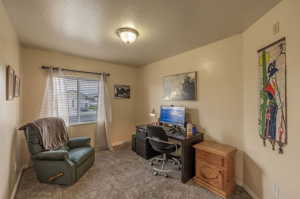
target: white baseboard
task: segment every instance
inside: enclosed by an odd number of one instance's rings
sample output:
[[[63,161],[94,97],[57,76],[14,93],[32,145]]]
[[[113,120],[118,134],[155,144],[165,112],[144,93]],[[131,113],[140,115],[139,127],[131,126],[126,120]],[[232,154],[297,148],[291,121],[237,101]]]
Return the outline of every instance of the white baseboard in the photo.
[[[121,145],[132,141],[130,140],[123,140],[125,141],[120,141],[112,143],[112,145],[113,147]]]
[[[120,141],[112,143],[112,147],[116,147],[123,144],[130,142],[132,141],[130,140],[122,140],[124,141]],[[96,146],[94,147],[96,152],[106,150],[108,150],[107,146],[103,146],[99,147]]]
[[[260,199],[260,197],[258,197],[256,193],[250,189],[248,185],[244,184],[244,183],[243,181],[239,179],[235,179],[237,185],[238,185],[244,188],[250,196],[254,199]]]
[[[107,150],[107,147],[106,146],[98,147],[94,146],[96,147],[94,147],[96,152],[100,151]]]
[[[20,170],[18,174],[18,176],[12,192],[11,195],[10,199],[14,199],[19,185],[23,172],[26,168],[28,168],[27,164],[26,166],[25,164]]]
[[[235,180],[236,184],[242,187],[244,186],[242,185],[244,185],[242,180],[236,178]]]
[[[130,142],[132,141],[130,140],[122,140],[124,141],[120,141],[112,143],[112,147],[116,147],[123,144]],[[99,151],[108,150],[107,146],[97,147],[95,145],[95,151],[98,152]]]
[[[255,192],[251,190],[250,187],[247,187],[249,186],[244,184],[243,187],[249,194],[253,199],[261,199],[255,194],[257,193],[253,193]]]
[[[256,193],[250,189],[248,185],[243,184],[243,186],[242,186],[249,194],[253,199],[260,199],[260,197],[258,197]]]

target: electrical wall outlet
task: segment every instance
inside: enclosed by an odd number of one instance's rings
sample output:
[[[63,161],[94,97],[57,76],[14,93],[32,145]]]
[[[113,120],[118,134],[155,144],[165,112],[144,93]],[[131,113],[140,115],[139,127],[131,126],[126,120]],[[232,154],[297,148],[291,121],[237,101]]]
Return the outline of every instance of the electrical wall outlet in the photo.
[[[277,186],[276,199],[280,199],[279,195],[280,191],[278,190],[280,190],[278,184]]]
[[[274,184],[273,187],[273,198],[276,199],[277,199],[277,193],[276,195],[277,191],[277,184]]]
[[[273,184],[273,198],[276,199],[280,199],[279,196],[279,189],[280,191],[278,184]]]

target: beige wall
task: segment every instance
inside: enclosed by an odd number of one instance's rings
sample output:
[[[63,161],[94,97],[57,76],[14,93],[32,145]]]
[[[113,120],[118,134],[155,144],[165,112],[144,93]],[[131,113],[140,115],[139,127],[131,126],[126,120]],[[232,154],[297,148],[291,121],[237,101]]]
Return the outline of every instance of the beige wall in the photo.
[[[8,199],[11,193],[17,177],[17,173],[19,172],[21,163],[19,158],[18,147],[22,138],[20,134],[17,134],[16,129],[19,123],[20,113],[20,98],[16,98],[11,101],[6,101],[6,82],[5,73],[6,65],[11,65],[15,70],[18,75],[21,76],[20,66],[19,61],[19,45],[17,37],[15,32],[8,18],[5,10],[3,6],[2,1],[0,1],[0,24],[1,28],[0,35],[0,128],[1,126],[0,137],[1,135],[0,144],[1,157],[0,174],[1,178],[0,183],[0,199]]]
[[[18,147],[24,148],[22,134],[16,134],[15,129],[19,125],[20,109],[19,97],[12,101],[5,101],[5,88],[4,65],[11,64],[21,76],[23,70],[22,84],[24,93],[22,122],[31,121],[37,117],[41,104],[45,83],[45,73],[40,69],[41,65],[67,66],[71,68],[99,72],[103,71],[111,73],[109,84],[113,95],[112,85],[117,84],[129,84],[132,88],[132,98],[128,100],[121,100],[113,99],[113,142],[117,143],[130,139],[130,135],[134,128],[135,123],[146,123],[150,121],[149,112],[154,108],[158,111],[161,104],[185,105],[189,108],[193,123],[205,130],[207,138],[236,146],[239,150],[236,163],[237,181],[243,182],[261,199],[274,199],[273,190],[274,184],[278,185],[280,198],[295,199],[300,195],[298,177],[300,162],[298,156],[299,136],[297,130],[297,117],[300,110],[298,103],[300,99],[297,88],[300,70],[297,64],[297,56],[300,44],[299,34],[300,32],[299,17],[300,2],[296,0],[284,0],[243,33],[154,63],[137,69],[129,67],[42,50],[27,48],[21,48],[22,71],[19,65],[19,49],[17,37],[7,17],[1,1],[0,2],[0,18],[1,30],[6,30],[0,32],[0,62],[1,66],[0,75],[0,122],[2,138],[0,144],[2,155],[0,174],[2,178],[0,185],[0,198],[8,198],[16,180],[16,176],[22,165],[18,151]],[[288,67],[287,76],[289,145],[285,148],[284,156],[272,151],[270,146],[263,147],[257,131],[257,120],[258,116],[257,105],[258,68],[256,50],[284,36],[287,38],[287,61]],[[162,100],[162,77],[168,75],[192,71],[198,71],[198,101],[168,102]],[[94,137],[95,124],[75,126],[71,128],[72,137],[86,135]],[[277,21],[281,22],[280,33],[274,36],[272,32],[272,24]]]
[[[191,118],[193,123],[201,126],[206,131],[206,138],[210,138],[220,142],[230,144],[237,147],[240,150],[237,156],[237,180],[242,182],[243,176],[243,167],[242,148],[243,144],[242,93],[242,38],[240,34],[232,37],[178,55],[146,66],[139,69],[138,78],[137,123],[146,123],[150,121],[149,114],[154,107],[158,113],[160,105],[167,104],[184,105],[191,110]],[[162,76],[193,71],[197,71],[198,75],[198,101],[179,101],[170,102],[162,100],[163,93],[162,80]]]
[[[88,59],[63,54],[55,52],[21,47],[21,58],[24,71],[24,78],[23,83],[24,97],[23,122],[27,122],[37,118],[40,110],[46,82],[46,72],[40,68],[42,65],[63,66],[67,68],[96,72],[107,72],[111,74],[108,82],[111,96],[113,96],[113,84],[126,84],[131,86],[131,91],[132,95],[130,99],[112,99],[112,112],[113,116],[112,137],[113,144],[124,141],[130,140],[130,136],[134,128],[134,110],[135,96],[136,74],[136,68],[119,65]],[[71,127],[71,136],[91,136],[94,140],[95,124],[84,124]],[[88,77],[86,75],[78,73],[73,75]],[[97,78],[97,76],[89,76],[93,78]]]
[[[245,158],[245,173],[244,178],[245,182],[260,198],[267,199],[272,199],[276,198],[272,195],[274,183],[279,186],[280,199],[295,199],[299,198],[300,192],[300,186],[299,173],[300,163],[299,154],[300,150],[299,145],[300,138],[299,129],[300,98],[299,85],[300,69],[299,65],[300,39],[300,27],[299,23],[300,15],[300,0],[284,0],[278,5],[243,33],[243,47],[244,87],[244,139],[245,151],[247,155]],[[272,151],[270,145],[263,147],[262,142],[258,135],[258,111],[257,107],[258,101],[258,79],[257,50],[279,39],[284,36],[287,38],[287,87],[288,121],[288,144],[283,155],[279,155],[277,151]],[[276,21],[280,22],[280,33],[274,36],[272,32],[272,26]]]

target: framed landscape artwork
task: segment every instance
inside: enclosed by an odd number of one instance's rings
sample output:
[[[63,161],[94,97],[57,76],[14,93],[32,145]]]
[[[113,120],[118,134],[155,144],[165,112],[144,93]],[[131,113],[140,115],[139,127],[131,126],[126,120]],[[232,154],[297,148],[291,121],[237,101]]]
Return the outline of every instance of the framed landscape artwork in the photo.
[[[114,96],[115,98],[119,98],[123,99],[121,98],[129,99],[130,97],[130,86],[128,85],[115,85],[114,88]]]
[[[274,151],[277,145],[280,153],[284,153],[282,147],[287,144],[287,109],[286,78],[286,42],[285,38],[284,38],[258,51],[259,61],[259,111],[259,134],[263,141],[264,145],[266,145],[266,141],[269,141]]]
[[[20,78],[16,75],[14,75],[14,97],[19,97],[20,95]]]
[[[6,69],[6,99],[8,100],[12,100],[14,96],[14,71],[12,67],[11,66],[7,66]]]
[[[164,94],[163,99],[166,100],[196,100],[197,82],[197,72],[188,72],[190,73],[185,73],[172,75],[164,77],[163,78],[163,88]]]

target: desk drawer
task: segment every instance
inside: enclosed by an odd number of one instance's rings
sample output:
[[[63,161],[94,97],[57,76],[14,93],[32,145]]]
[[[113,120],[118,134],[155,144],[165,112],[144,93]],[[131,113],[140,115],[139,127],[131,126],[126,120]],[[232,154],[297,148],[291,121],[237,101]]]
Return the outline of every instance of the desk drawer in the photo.
[[[224,158],[221,156],[214,154],[204,151],[197,150],[196,154],[196,158],[201,160],[205,162],[214,166],[223,167],[224,167]]]

